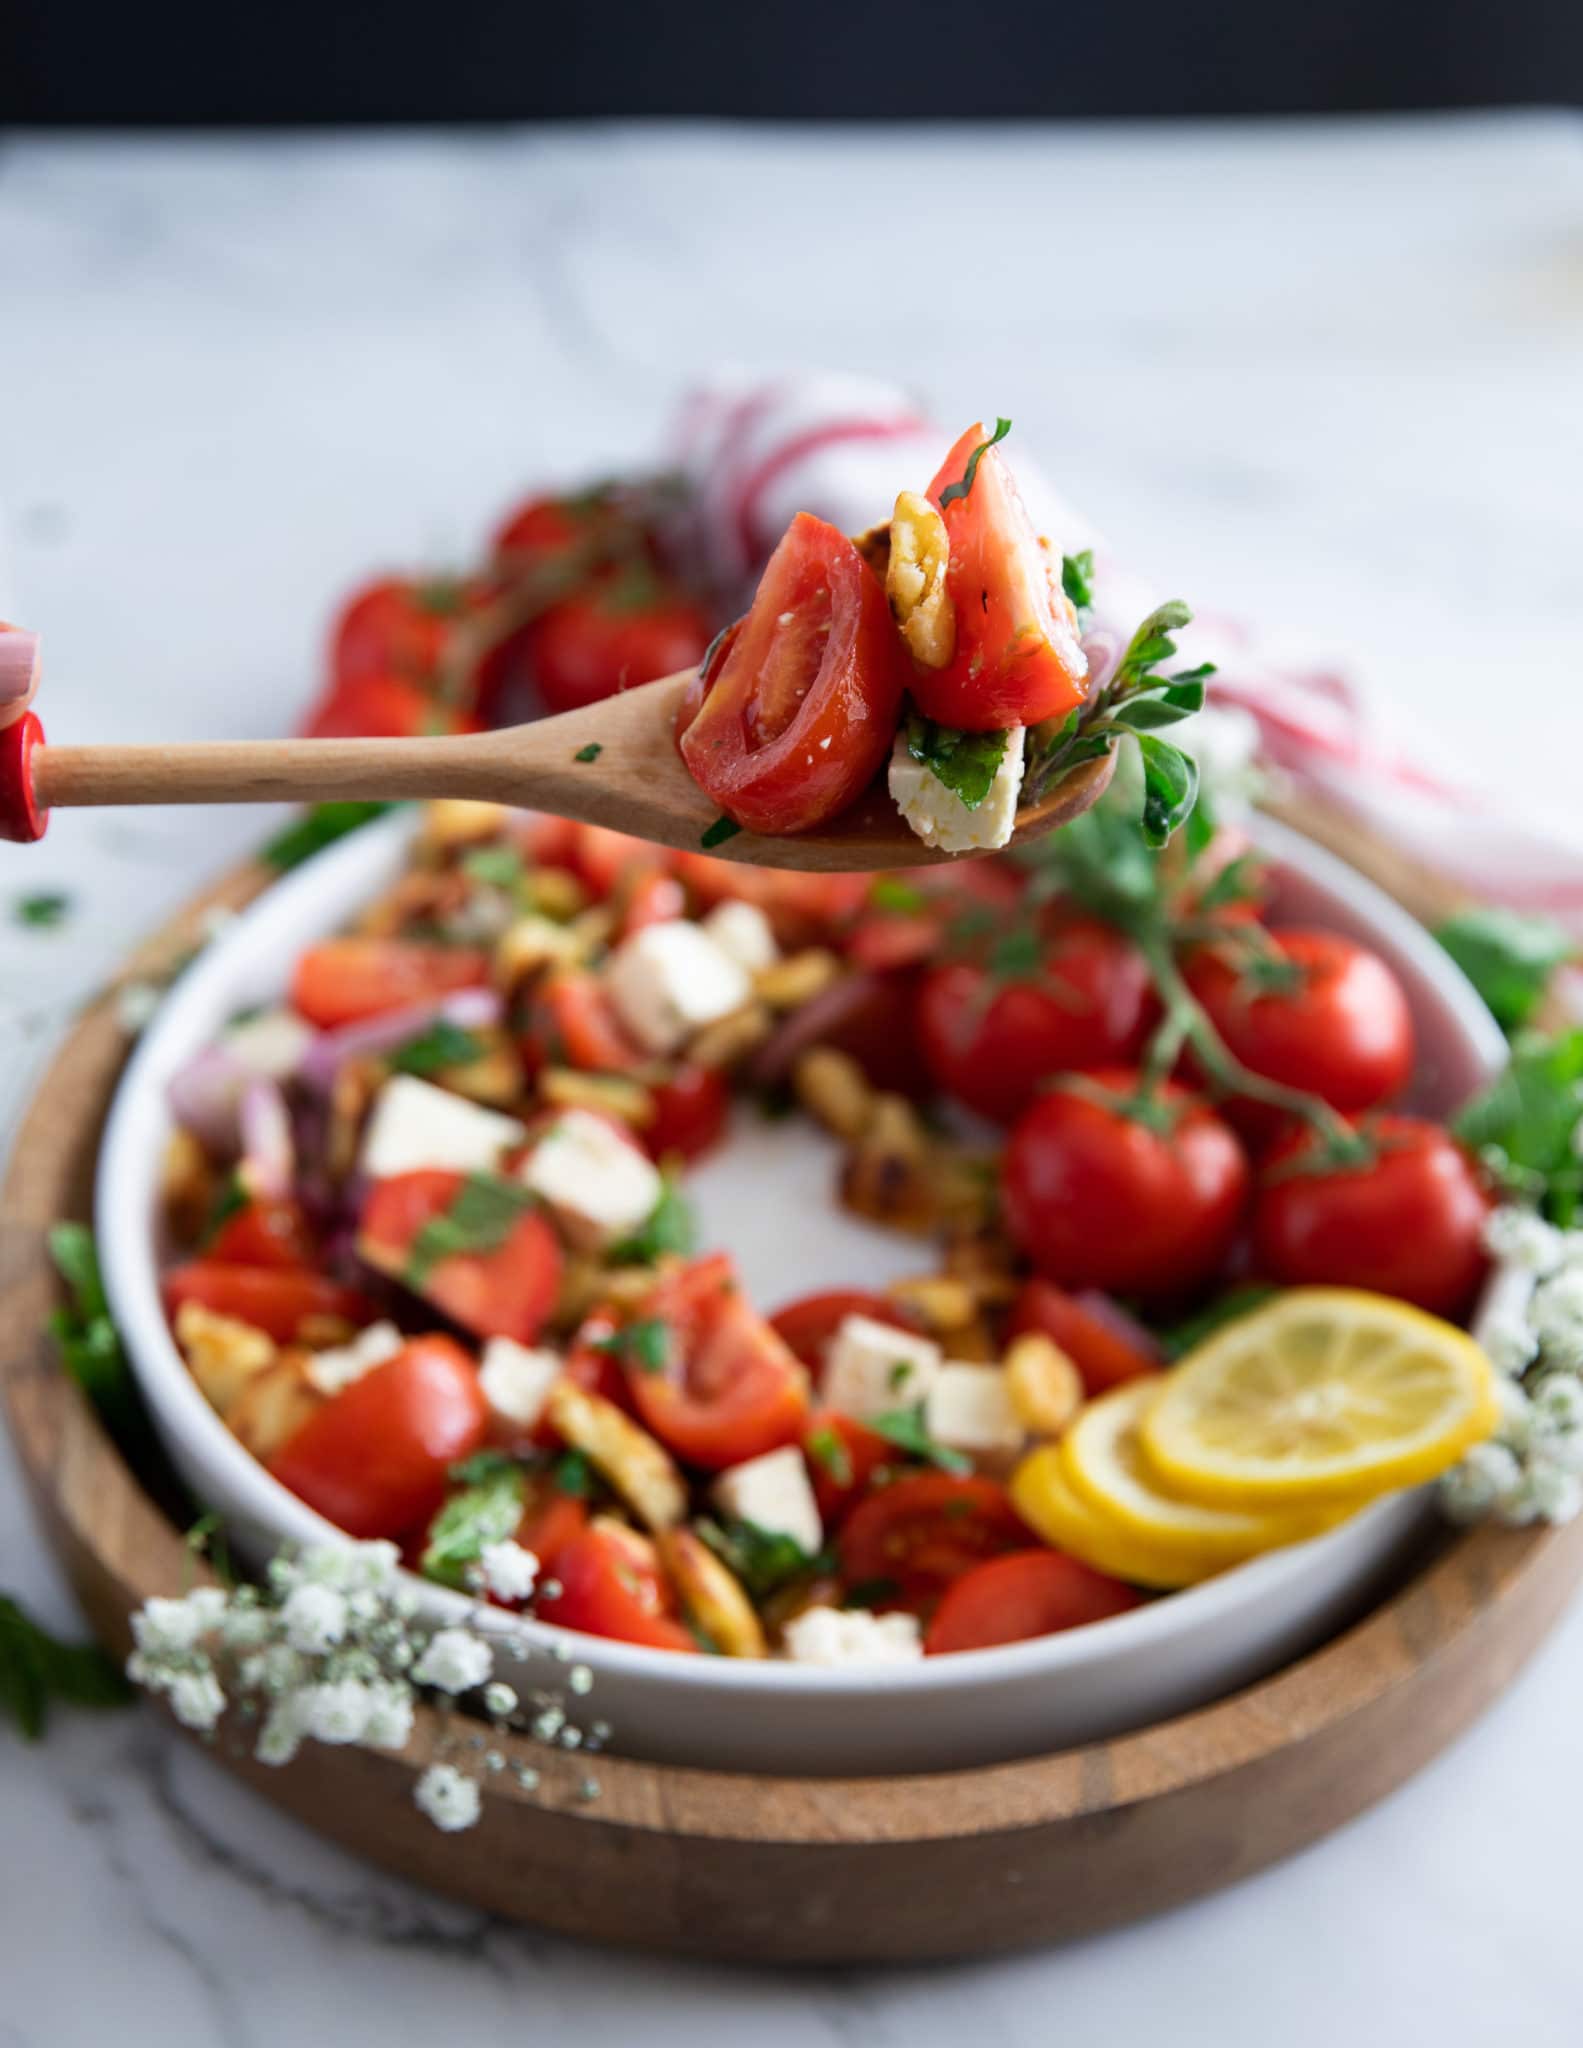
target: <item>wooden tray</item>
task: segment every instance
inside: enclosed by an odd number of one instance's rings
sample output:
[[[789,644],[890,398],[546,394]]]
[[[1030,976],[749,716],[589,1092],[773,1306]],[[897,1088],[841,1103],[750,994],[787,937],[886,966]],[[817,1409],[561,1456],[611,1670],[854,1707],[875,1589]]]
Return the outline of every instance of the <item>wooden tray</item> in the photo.
[[[484,1819],[463,1835],[441,1836],[413,1808],[412,1784],[440,1741],[440,1721],[425,1710],[403,1756],[307,1745],[291,1767],[271,1771],[216,1745],[214,1759],[309,1825],[382,1866],[504,1916],[568,1933],[681,1953],[788,1964],[935,1960],[1051,1942],[1155,1912],[1238,1879],[1324,1835],[1393,1789],[1461,1732],[1505,1687],[1554,1622],[1583,1570],[1583,1520],[1564,1531],[1479,1530],[1460,1537],[1365,1621],[1314,1655],[1233,1699],[1138,1734],[1020,1764],[906,1779],[837,1781],[730,1775],[600,1757],[598,1799],[581,1797],[587,1764],[521,1740],[501,1746],[543,1774],[530,1794],[507,1772],[486,1781]],[[109,997],[90,1007],[52,1064],[19,1135],[0,1203],[0,1391],[42,1521],[98,1634],[117,1653],[129,1647],[129,1614],[147,1595],[178,1590],[191,1566],[179,1532],[133,1478],[39,1333],[56,1294],[43,1237],[54,1220],[86,1216],[100,1125],[127,1050]],[[1421,915],[1445,907],[1431,884],[1329,814],[1291,819],[1371,872]],[[234,874],[146,947],[127,971],[140,974],[194,944],[205,907],[246,902],[269,878],[254,867]]]

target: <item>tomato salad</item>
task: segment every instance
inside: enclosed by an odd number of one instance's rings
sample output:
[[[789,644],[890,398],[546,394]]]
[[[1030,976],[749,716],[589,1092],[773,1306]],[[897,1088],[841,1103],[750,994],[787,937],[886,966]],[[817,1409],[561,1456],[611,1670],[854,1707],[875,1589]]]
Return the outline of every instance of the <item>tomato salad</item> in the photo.
[[[663,851],[607,831],[469,803],[429,807],[405,872],[344,932],[304,951],[278,1008],[239,1018],[176,1079],[164,1204],[176,1255],[163,1281],[173,1331],[200,1388],[237,1436],[288,1488],[351,1535],[396,1539],[413,1571],[475,1591],[489,1546],[515,1540],[539,1561],[535,1591],[511,1603],[568,1628],[678,1653],[869,1663],[972,1650],[1100,1620],[1317,1523],[1221,1515],[1192,1551],[1099,1528],[1083,1487],[1040,1461],[1078,1415],[1164,1384],[1167,1363],[1204,1330],[1287,1287],[1364,1287],[1442,1317],[1463,1317],[1481,1280],[1487,1191],[1449,1134],[1393,1107],[1414,1068],[1411,1015],[1387,964],[1338,935],[1267,924],[1263,872],[1246,845],[1206,822],[1151,853],[1124,793],[1027,855],[879,878],[780,873]],[[753,1303],[725,1251],[695,1246],[685,1178],[742,1100],[811,1117],[841,1141],[840,1201],[932,1248],[918,1277],[889,1288]],[[773,633],[756,652],[752,618],[717,656],[692,732],[754,700],[763,756],[810,714],[795,680],[808,645]],[[796,524],[769,588],[823,591],[830,646],[895,637],[871,570],[812,522]],[[1082,676],[1054,600],[1049,644],[995,668],[1027,717],[1051,717]],[[965,552],[1004,502],[991,448],[955,510]],[[924,703],[960,720],[977,643],[962,634]],[[1003,563],[985,619],[1003,634],[1025,587]],[[747,804],[778,802],[775,781],[744,774],[731,788]]]

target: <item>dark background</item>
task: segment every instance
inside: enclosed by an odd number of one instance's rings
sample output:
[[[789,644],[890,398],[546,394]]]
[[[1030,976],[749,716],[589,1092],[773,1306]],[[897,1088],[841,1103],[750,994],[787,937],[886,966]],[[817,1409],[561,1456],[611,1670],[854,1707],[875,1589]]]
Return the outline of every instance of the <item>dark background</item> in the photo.
[[[519,120],[574,116],[929,117],[1267,114],[1583,102],[1583,0],[1118,0],[998,0],[980,7],[927,0],[808,0],[797,6],[750,0],[719,8],[641,0],[504,5],[465,0],[310,6],[299,0],[214,0],[204,7],[133,0],[0,0],[0,122],[152,125]]]

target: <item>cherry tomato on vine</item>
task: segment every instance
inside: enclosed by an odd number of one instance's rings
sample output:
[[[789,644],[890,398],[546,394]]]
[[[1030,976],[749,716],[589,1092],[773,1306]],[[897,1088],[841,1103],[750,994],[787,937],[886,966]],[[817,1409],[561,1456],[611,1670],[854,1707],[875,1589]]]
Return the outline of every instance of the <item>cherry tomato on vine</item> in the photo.
[[[417,683],[401,676],[372,674],[337,683],[311,711],[301,729],[306,737],[412,737],[478,730],[478,722],[470,714],[446,704]]]
[[[548,711],[572,710],[696,664],[709,646],[710,624],[702,612],[682,592],[646,570],[639,593],[630,576],[607,577],[553,605],[527,629],[522,643],[526,662]]]
[[[1140,1103],[1140,1077],[1132,1070],[1113,1068],[1052,1088],[1032,1104],[1013,1129],[1002,1163],[1003,1206],[1011,1236],[1045,1277],[1066,1288],[1092,1287],[1156,1300],[1189,1291],[1210,1280],[1224,1264],[1243,1212],[1251,1179],[1247,1158],[1233,1131],[1199,1098],[1173,1083],[1162,1084]]]
[[[974,1568],[947,1589],[925,1634],[925,1654],[938,1655],[992,1647],[1050,1634],[1109,1618],[1140,1605],[1143,1597],[1136,1589],[1049,1548],[1017,1551]]]
[[[951,549],[946,585],[956,617],[956,648],[949,666],[937,671],[915,664],[909,690],[925,715],[947,726],[979,731],[1038,722],[1065,714],[1083,701],[1088,679],[1074,609],[1060,585],[1060,564],[1043,548],[1007,466],[994,446],[983,448],[965,495],[952,495],[964,482],[975,452],[991,437],[980,423],[969,428],[950,450],[927,493],[944,518]]]
[[[838,1547],[843,1577],[852,1587],[873,1587],[881,1604],[928,1606],[954,1581],[988,1559],[1029,1547],[1031,1537],[1001,1486],[985,1478],[926,1471],[894,1480],[858,1503],[841,1530]],[[894,1594],[878,1595],[880,1586],[894,1587]]]
[[[899,718],[904,679],[903,651],[880,583],[851,541],[833,527],[805,513],[796,516],[765,570],[750,611],[736,632],[701,702],[689,697],[678,723],[677,746],[696,781],[735,821],[753,831],[775,834],[805,831],[845,809],[873,779],[888,755]]]
[[[1013,933],[1028,940],[1031,957],[1011,971],[997,971],[993,947],[985,964],[965,960],[938,965],[926,975],[920,995],[920,1036],[925,1056],[937,1084],[979,1114],[1008,1123],[1024,1109],[1044,1082],[1061,1072],[1127,1064],[1140,1054],[1159,1009],[1143,955],[1121,933],[1093,918],[1070,915],[1041,932],[1030,922]]]
[[[1377,954],[1335,934],[1302,928],[1236,935],[1195,950],[1184,963],[1184,978],[1228,1049],[1251,1073],[1315,1095],[1345,1114],[1381,1106],[1399,1094],[1410,1078],[1415,1055],[1411,1011],[1398,978]],[[1260,1104],[1235,1098],[1222,1106],[1230,1118],[1251,1134],[1270,1135],[1279,1114]]]
[[[526,562],[557,557],[594,539],[611,524],[613,515],[608,504],[602,503],[596,493],[581,497],[565,498],[541,494],[528,498],[505,516],[494,535],[494,554]]]
[[[1320,1154],[1316,1136],[1302,1132],[1275,1149],[1266,1160],[1253,1212],[1253,1247],[1257,1271],[1288,1285],[1326,1284],[1361,1288],[1388,1294],[1442,1316],[1457,1317],[1470,1307],[1487,1268],[1482,1231],[1492,1203],[1472,1160],[1443,1128],[1427,1121],[1399,1116],[1370,1117],[1361,1128],[1371,1154],[1364,1163],[1314,1168]]]
[[[338,685],[365,678],[396,677],[424,683],[435,676],[453,631],[475,600],[474,588],[461,579],[436,577],[431,579],[383,578],[363,587],[345,604],[332,631],[332,671]]]

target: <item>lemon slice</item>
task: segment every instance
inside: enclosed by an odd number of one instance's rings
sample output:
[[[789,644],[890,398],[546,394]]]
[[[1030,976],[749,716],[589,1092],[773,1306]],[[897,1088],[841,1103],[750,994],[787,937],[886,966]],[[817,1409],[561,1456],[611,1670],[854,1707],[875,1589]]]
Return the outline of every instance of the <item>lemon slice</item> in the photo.
[[[1392,1299],[1352,1289],[1295,1289],[1214,1334],[1176,1367],[1140,1421],[1143,1456],[1170,1489],[1198,1501],[1249,1511],[1361,1500],[1436,1476],[1494,1428],[1499,1414],[1496,1374],[1479,1346],[1462,1330]]]
[[[1139,1440],[1140,1425],[1169,1381],[1134,1381],[1087,1405],[1060,1444],[1065,1475],[1074,1490],[1096,1511],[1183,1568],[1201,1576],[1244,1561],[1256,1554],[1310,1537],[1335,1518],[1333,1513],[1248,1511],[1227,1505],[1204,1505],[1166,1492],[1145,1463]]]
[[[1166,1555],[1135,1535],[1126,1526],[1095,1509],[1068,1480],[1058,1445],[1046,1444],[1022,1460],[1009,1481],[1010,1495],[1021,1517],[1052,1546],[1092,1568],[1133,1584],[1163,1591],[1187,1587],[1210,1574],[1179,1555]]]

